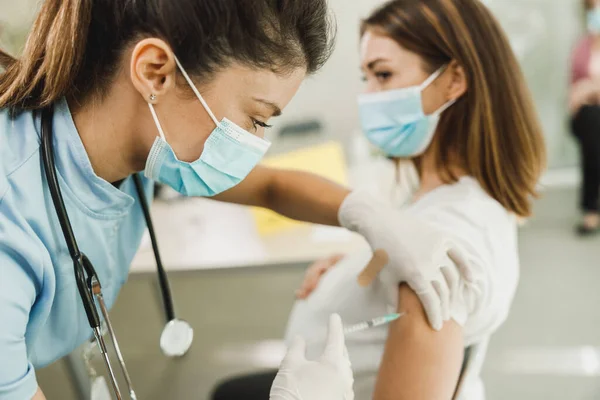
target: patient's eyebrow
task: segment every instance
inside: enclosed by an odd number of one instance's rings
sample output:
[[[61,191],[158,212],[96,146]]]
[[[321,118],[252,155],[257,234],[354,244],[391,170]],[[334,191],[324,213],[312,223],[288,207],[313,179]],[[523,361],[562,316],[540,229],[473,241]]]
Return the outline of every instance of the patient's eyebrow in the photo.
[[[367,69],[368,69],[372,70],[378,63],[386,61],[388,61],[384,58],[377,58],[377,59],[370,61],[367,65]]]

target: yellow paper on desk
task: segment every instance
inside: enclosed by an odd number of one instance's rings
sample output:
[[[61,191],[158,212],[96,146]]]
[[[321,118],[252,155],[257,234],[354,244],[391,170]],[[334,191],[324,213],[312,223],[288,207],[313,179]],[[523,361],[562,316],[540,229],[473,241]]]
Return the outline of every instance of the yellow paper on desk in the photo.
[[[309,172],[316,174],[340,184],[347,184],[347,172],[343,149],[340,143],[336,142],[329,142],[324,144],[305,148],[288,153],[279,155],[265,159],[260,165],[276,168]],[[264,235],[272,234],[303,224],[301,223],[284,217],[270,210],[259,208],[253,208],[252,212],[254,216],[259,234]]]

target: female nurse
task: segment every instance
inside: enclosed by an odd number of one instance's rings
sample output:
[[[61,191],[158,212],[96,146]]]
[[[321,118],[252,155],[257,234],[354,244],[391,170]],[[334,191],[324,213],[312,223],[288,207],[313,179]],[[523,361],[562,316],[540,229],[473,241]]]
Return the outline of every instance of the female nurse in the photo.
[[[409,217],[377,202],[366,194],[348,190],[310,174],[275,170],[256,166],[270,145],[262,138],[269,119],[280,114],[307,75],[319,70],[333,49],[326,0],[168,0],[44,0],[20,60],[0,52],[4,72],[0,74],[0,376],[0,399],[44,399],[43,388],[38,387],[34,371],[69,353],[92,335],[73,274],[73,266],[54,208],[41,159],[41,114],[54,113],[50,123],[56,172],[66,208],[79,246],[94,264],[109,308],[127,278],[129,265],[139,245],[145,226],[142,210],[136,202],[134,175],[138,173],[147,192],[151,193],[154,180],[170,186],[185,195],[213,197],[218,200],[269,208],[289,217],[315,223],[344,226],[363,235],[377,254],[384,254],[386,282],[407,282],[419,296],[433,327],[437,329],[450,317],[445,312],[457,277],[448,275],[452,263],[467,271],[460,252],[441,233],[422,226]],[[319,362],[306,362],[301,341],[292,347],[273,386],[272,398],[352,399],[352,379],[341,330],[341,319],[333,316],[330,325],[330,345]],[[378,276],[377,270],[364,273],[366,283]]]

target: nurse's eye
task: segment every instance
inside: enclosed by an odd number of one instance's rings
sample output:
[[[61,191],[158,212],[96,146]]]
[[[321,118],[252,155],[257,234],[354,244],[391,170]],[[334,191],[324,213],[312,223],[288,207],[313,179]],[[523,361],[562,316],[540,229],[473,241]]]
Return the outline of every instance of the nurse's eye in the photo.
[[[382,71],[381,72],[377,72],[376,71],[375,76],[380,83],[386,82],[388,80],[392,77],[392,72]]]
[[[260,127],[267,129],[271,128],[272,126],[273,125],[269,125],[262,121],[252,118],[251,119],[254,130],[257,130],[259,126]]]

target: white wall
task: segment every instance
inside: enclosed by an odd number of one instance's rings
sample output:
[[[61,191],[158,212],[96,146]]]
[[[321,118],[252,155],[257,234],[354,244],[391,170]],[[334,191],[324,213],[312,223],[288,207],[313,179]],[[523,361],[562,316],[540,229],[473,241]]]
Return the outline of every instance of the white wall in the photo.
[[[37,0],[0,0],[0,47],[14,53],[18,51],[29,29],[39,5]]]
[[[532,90],[537,109],[543,125],[548,150],[549,166],[554,168],[575,165],[578,161],[577,150],[568,128],[568,117],[566,109],[570,64],[570,55],[574,43],[583,31],[583,12],[581,8],[582,0],[487,0],[490,6],[508,33],[514,48],[520,60],[529,85]]]
[[[574,165],[577,161],[577,153],[567,129],[567,117],[565,108],[567,92],[569,57],[572,45],[582,30],[581,0],[485,0],[507,32],[531,88],[544,129],[548,148],[550,167]],[[336,50],[327,66],[317,75],[306,82],[276,125],[284,124],[301,118],[317,118],[323,121],[332,137],[347,138],[358,126],[356,96],[361,90],[358,53],[358,30],[360,18],[365,16],[382,0],[329,0],[338,21],[338,38]]]
[[[337,38],[335,50],[330,60],[323,69],[305,82],[296,96],[286,109],[283,116],[275,121],[277,126],[303,119],[303,118],[318,119],[324,122],[327,133],[335,137],[346,138],[354,131],[358,130],[358,120],[356,98],[363,86],[359,64],[359,24],[361,19],[367,16],[372,9],[384,1],[378,0],[330,0],[337,24]]]
[[[521,61],[529,84],[533,92],[537,107],[544,126],[548,147],[551,166],[575,165],[577,158],[576,150],[566,128],[567,117],[565,111],[569,56],[572,44],[582,29],[581,0],[485,0],[508,32],[515,49]],[[337,46],[330,61],[321,72],[306,81],[281,118],[276,121],[276,127],[306,119],[318,119],[323,122],[329,135],[346,140],[358,129],[356,96],[361,90],[362,86],[358,55],[358,35],[359,21],[383,0],[329,0],[336,18],[338,29]],[[0,26],[4,25],[12,35],[0,34],[0,43],[8,37],[13,41],[18,42],[15,38],[25,33],[38,3],[38,0],[0,0]]]

